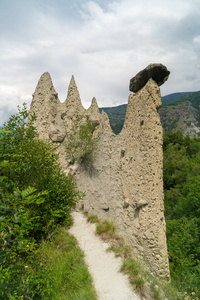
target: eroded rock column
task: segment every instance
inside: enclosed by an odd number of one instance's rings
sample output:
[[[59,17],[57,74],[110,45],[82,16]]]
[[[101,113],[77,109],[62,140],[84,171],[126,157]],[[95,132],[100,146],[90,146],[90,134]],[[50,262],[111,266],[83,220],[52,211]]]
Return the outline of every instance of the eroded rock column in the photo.
[[[130,95],[129,98],[124,128],[122,132],[124,139],[124,153],[121,159],[122,169],[122,185],[125,198],[129,198],[129,206],[125,209],[123,218],[126,232],[126,242],[130,245],[135,256],[149,268],[149,269],[163,278],[169,278],[169,270],[167,252],[164,211],[163,176],[163,154],[162,145],[163,139],[161,122],[157,110],[161,105],[161,99],[160,90],[157,84],[150,78],[146,85],[134,95]]]

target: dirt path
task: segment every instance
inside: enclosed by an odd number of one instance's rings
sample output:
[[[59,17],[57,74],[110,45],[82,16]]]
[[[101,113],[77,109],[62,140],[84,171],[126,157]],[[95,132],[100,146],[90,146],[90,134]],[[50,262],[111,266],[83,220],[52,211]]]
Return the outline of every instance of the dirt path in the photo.
[[[140,298],[133,292],[131,287],[126,276],[119,272],[122,262],[121,258],[115,258],[114,253],[106,251],[108,244],[102,241],[99,237],[95,235],[95,224],[87,223],[86,219],[81,212],[73,212],[72,214],[74,221],[74,225],[70,228],[69,232],[75,236],[81,248],[85,254],[85,258],[89,268],[89,270],[93,278],[95,287],[100,300],[140,300]]]

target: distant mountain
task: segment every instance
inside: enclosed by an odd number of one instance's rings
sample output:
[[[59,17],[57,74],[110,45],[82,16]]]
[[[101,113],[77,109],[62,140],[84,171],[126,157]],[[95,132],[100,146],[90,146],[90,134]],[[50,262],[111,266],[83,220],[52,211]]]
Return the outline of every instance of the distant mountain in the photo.
[[[159,112],[164,132],[168,132],[170,131],[174,132],[178,130],[182,131],[185,136],[188,134],[191,137],[195,135],[200,136],[200,91],[196,92],[188,93],[181,97],[176,100],[162,106],[159,110]]]
[[[127,105],[128,104],[124,104],[114,107],[106,107],[100,108],[100,112],[102,112],[102,110],[106,112],[108,116],[113,130],[115,134],[118,134],[121,130],[123,126],[125,118],[126,111]]]
[[[196,92],[175,93],[162,97],[162,102],[163,104],[159,111],[164,132],[181,130],[185,136],[188,134],[191,136],[195,135],[200,136],[200,91]],[[100,111],[104,110],[108,115],[113,130],[116,135],[121,131],[124,123],[127,104],[118,106],[114,107],[106,107],[100,108]]]
[[[174,101],[184,96],[193,93],[191,92],[180,92],[178,93],[173,93],[162,97],[162,105],[164,105]]]

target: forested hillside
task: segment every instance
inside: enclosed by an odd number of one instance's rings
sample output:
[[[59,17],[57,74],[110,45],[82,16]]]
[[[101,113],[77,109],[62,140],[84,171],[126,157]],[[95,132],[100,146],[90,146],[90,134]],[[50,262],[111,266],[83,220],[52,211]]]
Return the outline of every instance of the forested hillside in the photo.
[[[164,187],[165,197],[164,201],[167,230],[167,240],[171,274],[172,280],[180,290],[186,290],[189,292],[195,292],[196,296],[200,297],[200,139],[198,138],[183,137],[182,132],[178,131],[175,133],[166,133],[164,136],[164,143],[163,147],[164,153],[164,168],[163,172],[164,176]]]
[[[177,93],[173,93],[162,97],[162,105],[164,105],[172,102],[177,100],[186,95],[192,94],[192,92],[181,92]]]
[[[182,131],[185,135],[189,134],[192,138],[195,135],[200,135],[200,92],[187,92],[183,93],[176,93],[172,94],[162,97],[162,106],[158,111],[160,115],[163,128],[164,132],[175,132],[178,130]],[[126,104],[115,107],[110,107],[100,108],[100,111],[104,110],[108,115],[114,133],[119,134],[122,128],[124,123],[127,104]]]
[[[200,136],[200,92],[193,92],[182,97],[174,101],[164,105],[159,109],[159,112],[164,132],[170,132],[170,131],[174,132],[178,130],[182,131],[186,137],[187,134],[192,137],[195,135]]]
[[[127,104],[123,104],[125,105],[122,105],[114,107],[104,107],[99,109],[101,113],[102,111],[102,110],[106,112],[109,118],[111,126],[115,134],[121,133],[120,132],[123,126],[125,118],[126,112]]]

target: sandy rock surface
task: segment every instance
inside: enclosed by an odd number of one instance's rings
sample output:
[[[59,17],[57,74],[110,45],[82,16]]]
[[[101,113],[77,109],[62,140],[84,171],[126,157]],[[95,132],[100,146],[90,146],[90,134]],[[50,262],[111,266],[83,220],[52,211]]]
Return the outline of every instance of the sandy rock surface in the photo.
[[[77,238],[79,245],[85,254],[85,258],[89,268],[89,270],[93,278],[95,287],[99,298],[99,300],[141,300],[133,291],[129,283],[127,277],[119,271],[122,264],[121,258],[116,258],[114,253],[105,251],[109,246],[109,244],[102,241],[99,237],[95,235],[95,224],[87,223],[86,219],[81,212],[74,211],[72,214],[74,221],[74,225],[70,228],[69,232]]]
[[[152,273],[164,280],[170,280],[166,235],[166,226],[164,212],[163,169],[163,137],[160,117],[157,110],[161,105],[161,93],[158,85],[164,81],[169,71],[160,64],[151,64],[139,74],[146,78],[147,82],[135,95],[131,94],[129,96],[124,125],[119,135],[115,135],[111,128],[109,118],[105,112],[100,112],[97,102],[94,97],[88,110],[83,107],[77,86],[73,75],[69,85],[66,101],[61,103],[54,87],[49,72],[45,73],[41,76],[33,95],[30,112],[37,115],[34,125],[37,129],[40,139],[49,140],[55,144],[61,165],[66,174],[71,173],[74,177],[79,190],[85,192],[84,207],[90,214],[95,214],[101,219],[112,220],[116,227],[119,235],[123,237],[126,244],[131,247],[133,255]],[[66,158],[65,145],[69,135],[73,133],[73,126],[78,127],[86,123],[89,118],[93,126],[93,135],[98,142],[98,150],[95,154],[92,163],[86,163],[71,165]],[[160,79],[161,68],[164,68],[164,72]],[[142,83],[140,78],[137,82]],[[79,202],[80,206],[84,203]]]

